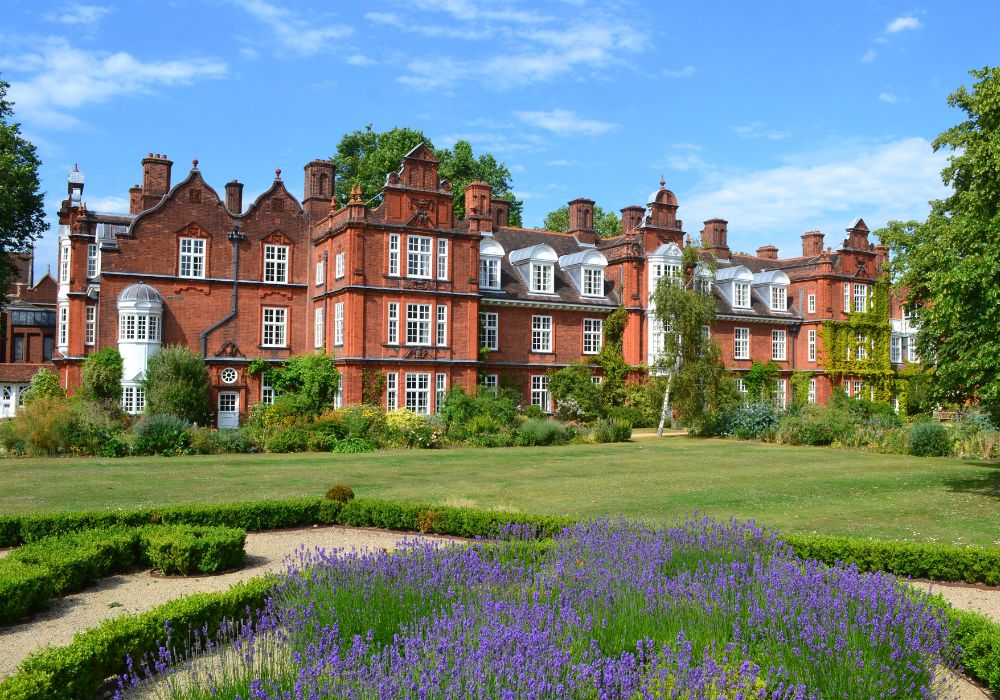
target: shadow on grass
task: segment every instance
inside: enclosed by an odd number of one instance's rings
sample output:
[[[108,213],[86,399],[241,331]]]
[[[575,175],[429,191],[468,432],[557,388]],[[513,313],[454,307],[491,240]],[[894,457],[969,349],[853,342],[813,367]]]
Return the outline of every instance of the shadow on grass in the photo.
[[[974,475],[962,477],[955,477],[944,479],[942,483],[952,492],[984,495],[1000,499],[1000,462],[994,462],[975,460],[966,463],[980,468]]]

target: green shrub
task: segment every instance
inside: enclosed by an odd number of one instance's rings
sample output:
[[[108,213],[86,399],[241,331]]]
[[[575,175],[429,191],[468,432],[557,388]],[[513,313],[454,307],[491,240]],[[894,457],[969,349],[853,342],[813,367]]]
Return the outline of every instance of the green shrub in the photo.
[[[364,405],[353,405],[344,407],[335,411],[324,413],[321,418],[339,423],[341,432],[337,433],[342,437],[366,439],[376,444],[382,444],[386,438],[386,415],[380,408]]]
[[[909,453],[916,456],[946,456],[951,454],[953,449],[953,440],[946,427],[939,422],[918,422],[911,426],[909,437]]]
[[[948,617],[954,621],[955,625],[950,638],[952,643],[960,649],[959,661],[967,675],[996,694],[1000,693],[1000,626],[982,614],[951,608],[947,610]]]
[[[434,416],[426,416],[420,415],[406,409],[396,409],[386,414],[386,433],[390,445],[404,447],[435,448],[443,444],[445,432],[445,427],[441,420]]]
[[[835,441],[844,441],[853,429],[850,414],[840,409],[811,405],[802,408],[797,415],[790,415],[780,418],[776,433],[776,442],[795,445],[829,445]]]
[[[355,492],[347,485],[338,483],[333,485],[326,493],[325,496],[327,500],[336,501],[341,503],[345,503],[355,498]]]
[[[55,594],[49,568],[43,565],[31,564],[13,560],[9,556],[0,561],[0,624],[13,622],[32,612],[42,609],[47,605],[47,601]]]
[[[593,420],[600,414],[602,395],[601,387],[592,381],[593,373],[590,368],[582,365],[574,364],[549,373],[549,390],[556,405],[556,418],[566,421],[581,421],[588,422]]]
[[[60,399],[66,397],[66,391],[61,386],[58,374],[49,368],[43,367],[38,370],[31,378],[31,384],[25,396],[25,403],[29,404],[38,399]]]
[[[164,574],[194,575],[199,573],[206,574],[241,568],[245,562],[245,546],[246,532],[241,529],[214,526],[170,525],[144,527],[140,535],[144,560]]]
[[[287,426],[276,430],[268,437],[265,447],[268,452],[277,453],[289,453],[306,451],[308,447],[309,434],[306,428],[302,426]]]
[[[328,452],[333,451],[339,441],[335,435],[324,433],[309,429],[307,435],[306,450],[313,452]]]
[[[203,455],[214,454],[248,453],[254,451],[255,446],[252,441],[248,432],[243,430],[218,430],[214,428],[198,427],[189,431],[190,441],[188,451],[193,454],[199,454]]]
[[[205,425],[210,423],[212,412],[209,405],[209,379],[202,356],[181,345],[163,347],[149,359],[142,385],[145,393],[146,411],[150,415],[161,414],[178,416],[191,423]]]
[[[122,394],[121,382],[123,370],[123,359],[118,349],[114,347],[106,347],[87,356],[82,365],[82,381],[81,392],[84,397],[93,401],[120,401]]]
[[[335,453],[348,454],[371,452],[376,450],[377,446],[367,439],[355,437],[351,437],[338,441],[331,450]]]
[[[139,455],[161,455],[168,456],[181,454],[186,451],[190,441],[190,436],[189,432],[191,425],[187,420],[173,415],[155,414],[143,416],[132,426],[132,453]]]
[[[593,437],[595,442],[600,443],[604,443],[625,442],[631,440],[632,428],[630,423],[621,419],[602,419],[597,421],[594,427]]]
[[[773,404],[765,401],[740,405],[733,410],[732,421],[733,434],[740,439],[760,439],[767,433],[772,432],[778,427],[779,417],[777,410]]]
[[[515,444],[519,446],[543,446],[565,444],[573,437],[573,431],[554,420],[548,419],[536,419],[532,418],[524,422],[520,427],[515,438]]]
[[[335,367],[333,356],[323,353],[309,353],[288,358],[281,366],[270,369],[269,373],[272,385],[279,397],[285,397],[295,408],[297,412],[304,416],[313,417],[333,407],[340,381],[340,374]]]

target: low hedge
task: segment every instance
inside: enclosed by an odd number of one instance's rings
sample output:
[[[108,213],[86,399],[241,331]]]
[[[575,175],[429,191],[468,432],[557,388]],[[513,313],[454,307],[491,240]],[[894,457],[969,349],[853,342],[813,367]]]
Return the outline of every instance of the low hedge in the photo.
[[[982,614],[952,608],[947,611],[949,615],[956,623],[952,639],[959,648],[959,660],[968,676],[994,693],[1000,695],[1000,626]]]
[[[237,528],[181,525],[147,527],[142,530],[140,536],[143,559],[164,574],[188,575],[198,573],[209,574],[231,569],[242,568],[245,562],[245,549],[246,531]]]

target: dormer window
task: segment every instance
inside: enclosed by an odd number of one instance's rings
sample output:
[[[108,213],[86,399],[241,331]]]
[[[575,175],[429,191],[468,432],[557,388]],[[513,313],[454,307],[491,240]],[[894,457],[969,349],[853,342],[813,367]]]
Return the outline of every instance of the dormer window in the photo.
[[[787,289],[783,286],[771,286],[771,310],[782,311],[787,310]]]
[[[603,254],[593,249],[590,249],[559,257],[559,265],[569,276],[581,296],[590,297],[605,297],[605,281],[604,270],[607,265],[607,260]]]
[[[552,293],[554,289],[554,276],[553,265],[550,263],[533,263],[531,265],[531,292],[536,293]]]
[[[750,284],[743,282],[736,282],[734,289],[734,307],[741,308],[750,308]]]
[[[595,267],[584,267],[582,271],[583,273],[583,283],[582,294],[585,296],[593,296],[597,297],[604,296],[604,277],[603,268]]]
[[[787,293],[789,278],[785,273],[779,270],[758,272],[753,277],[753,286],[758,288],[758,292],[764,300],[768,301],[769,309],[773,311],[787,311],[788,307]]]
[[[754,275],[745,267],[741,265],[720,268],[715,275],[715,283],[730,304],[735,309],[751,309],[751,287],[755,279]]]
[[[480,244],[480,276],[479,285],[481,289],[500,290],[500,275],[501,261],[504,255],[504,250],[499,243],[491,239],[484,239]]]
[[[553,294],[555,285],[555,262],[559,259],[555,252],[550,246],[543,244],[537,244],[533,246],[512,251],[509,257],[511,263],[519,272],[530,293],[537,294]]]

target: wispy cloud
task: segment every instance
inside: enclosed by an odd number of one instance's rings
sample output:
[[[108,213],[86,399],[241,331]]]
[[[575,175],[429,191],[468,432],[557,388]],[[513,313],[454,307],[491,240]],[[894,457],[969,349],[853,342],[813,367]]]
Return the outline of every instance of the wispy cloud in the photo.
[[[330,41],[348,36],[354,29],[348,24],[318,24],[313,17],[307,18],[298,16],[286,8],[260,0],[235,0],[236,4],[256,19],[270,27],[281,50],[287,53],[302,56],[313,55],[331,47]]]
[[[888,33],[897,33],[902,31],[919,29],[922,25],[921,21],[912,15],[908,15],[895,18],[888,24],[885,31]]]
[[[556,167],[568,167],[578,165],[578,161],[565,159],[555,159],[553,160],[545,161],[545,165]]]
[[[434,137],[435,143],[451,149],[457,141],[468,141],[476,152],[487,152],[495,154],[505,154],[529,151],[535,149],[536,145],[531,143],[532,139],[514,140],[502,133],[492,132],[467,132],[446,134],[440,137]]]
[[[107,102],[115,98],[151,94],[158,88],[192,84],[200,80],[221,78],[227,71],[226,64],[216,59],[198,58],[146,62],[124,52],[89,51],[73,47],[63,38],[52,37],[44,40],[31,42],[35,50],[18,55],[0,57],[0,69],[13,75],[24,74],[24,79],[12,78],[8,97],[17,104],[18,118],[44,128],[64,129],[79,126],[81,120],[71,112],[82,106]]]
[[[753,139],[763,139],[775,141],[782,140],[788,136],[789,132],[769,128],[763,122],[755,121],[748,124],[733,126],[732,129],[736,134],[742,138]]]
[[[377,65],[378,61],[362,54],[350,54],[344,60],[350,65],[362,67]]]
[[[695,66],[688,65],[678,69],[665,69],[661,72],[665,77],[674,78],[685,78],[694,76],[697,72]]]
[[[584,118],[569,110],[561,109],[555,109],[550,111],[518,111],[514,113],[519,120],[531,126],[561,135],[599,135],[615,130],[618,126],[610,122]]]
[[[873,49],[869,49],[861,58],[861,62],[866,63],[872,62],[877,56],[877,52]]]
[[[699,170],[706,171],[711,168],[701,155],[702,147],[696,144],[688,143],[678,143],[671,146],[662,163],[662,165],[671,170],[678,171],[682,171]]]
[[[97,5],[82,5],[67,4],[60,10],[46,13],[41,16],[48,21],[72,25],[91,25],[112,11],[112,7]]]
[[[879,100],[890,104],[894,104],[898,102],[898,97],[892,93],[886,92],[881,92],[878,97]]]

